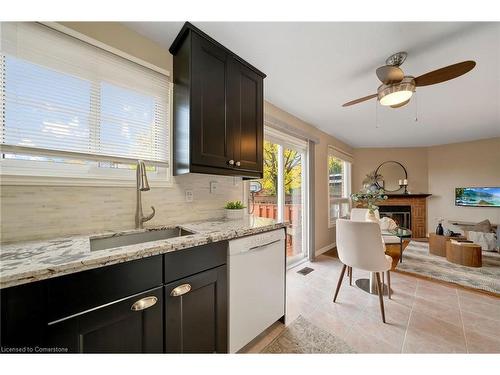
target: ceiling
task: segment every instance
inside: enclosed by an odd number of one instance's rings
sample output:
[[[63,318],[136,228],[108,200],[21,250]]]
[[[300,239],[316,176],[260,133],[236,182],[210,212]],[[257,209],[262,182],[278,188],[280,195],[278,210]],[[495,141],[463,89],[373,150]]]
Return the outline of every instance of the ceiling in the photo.
[[[399,23],[389,22],[366,23],[346,22],[317,23],[261,22],[193,22],[198,27],[265,73],[265,99],[286,111],[308,122],[354,147],[402,147],[435,145],[500,136],[500,23],[428,22]],[[375,99],[350,107],[340,107],[344,102],[375,93],[379,83],[374,70],[383,64],[387,57],[396,51],[408,51],[408,57],[402,68],[406,74],[417,76],[438,68],[466,60],[475,60],[477,64],[474,70],[459,78],[437,85],[417,88],[417,100],[413,99],[408,105],[399,109],[390,109],[376,104]],[[182,26],[181,22],[127,22],[126,26],[168,48]]]

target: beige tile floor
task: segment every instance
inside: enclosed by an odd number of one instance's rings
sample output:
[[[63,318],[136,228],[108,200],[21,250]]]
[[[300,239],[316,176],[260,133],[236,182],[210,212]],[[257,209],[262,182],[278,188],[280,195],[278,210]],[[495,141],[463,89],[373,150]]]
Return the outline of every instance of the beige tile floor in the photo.
[[[337,258],[326,256],[319,256],[316,262],[304,264],[287,272],[287,311],[286,324],[290,324],[300,314],[317,326],[345,340],[356,352],[364,353],[500,353],[500,298],[479,293],[394,272],[391,273],[392,299],[384,298],[387,324],[382,324],[377,296],[367,294],[354,286],[349,286],[348,279],[344,280],[336,304],[332,302],[334,289],[340,273],[341,265]],[[285,327],[280,323],[276,323],[246,347],[245,352],[258,352],[275,338]],[[306,276],[298,275],[297,270],[305,266],[311,267],[315,270]],[[353,279],[368,277],[367,273],[354,270]]]

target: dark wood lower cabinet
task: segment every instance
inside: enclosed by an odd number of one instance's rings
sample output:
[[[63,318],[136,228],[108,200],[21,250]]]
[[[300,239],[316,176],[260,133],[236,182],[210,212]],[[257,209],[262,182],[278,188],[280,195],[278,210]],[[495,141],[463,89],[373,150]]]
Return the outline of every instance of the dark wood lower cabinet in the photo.
[[[0,345],[2,353],[65,353],[198,353],[227,352],[227,287],[226,262],[227,242],[222,241],[201,246],[141,259],[0,290],[1,310]],[[183,283],[190,286],[181,288],[177,296],[171,295],[173,290]]]
[[[165,295],[165,341],[166,353],[227,353],[227,309],[226,266],[224,265],[169,283],[164,287]]]
[[[48,324],[47,333],[49,347],[67,348],[69,352],[78,353],[159,353],[163,352],[163,287],[159,287],[122,300],[112,302],[75,316]],[[135,305],[135,310],[131,307]]]

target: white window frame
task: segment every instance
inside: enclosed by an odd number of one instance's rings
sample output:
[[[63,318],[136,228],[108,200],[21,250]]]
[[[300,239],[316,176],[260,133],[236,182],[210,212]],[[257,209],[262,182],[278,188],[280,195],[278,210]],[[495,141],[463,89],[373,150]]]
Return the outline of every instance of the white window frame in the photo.
[[[44,161],[35,161],[15,159],[4,159],[0,157],[0,185],[28,185],[63,186],[98,186],[121,187],[136,187],[136,173],[134,169],[99,167],[94,163],[89,163],[85,165]],[[99,48],[107,51],[169,77],[171,72],[135,57],[72,29],[54,22],[39,22],[42,24]],[[171,164],[172,158],[172,112],[173,102],[172,97],[173,86],[171,84],[169,98],[169,134],[168,138],[169,166],[156,166],[156,172],[148,172],[148,179],[152,187],[173,187],[173,180]],[[119,157],[115,161],[123,163]],[[10,152],[0,152],[1,154]]]
[[[351,190],[352,186],[352,160],[345,160],[349,158],[347,152],[345,158],[342,157],[337,150],[333,146],[329,146],[328,148],[326,164],[327,190],[328,210],[328,228],[335,228],[337,218],[331,218],[331,203],[338,204],[349,204],[349,211],[351,207],[351,201],[350,196],[352,192]],[[341,160],[343,163],[343,173],[344,175],[342,180],[343,186],[342,191],[346,193],[347,197],[337,198],[332,203],[330,200],[330,177],[329,164],[328,162],[330,157],[334,157]]]

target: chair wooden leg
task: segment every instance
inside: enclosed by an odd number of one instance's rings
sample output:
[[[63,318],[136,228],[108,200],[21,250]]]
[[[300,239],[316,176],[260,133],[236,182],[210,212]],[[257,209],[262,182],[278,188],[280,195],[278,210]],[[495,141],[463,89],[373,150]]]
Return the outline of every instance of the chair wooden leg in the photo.
[[[352,286],[352,267],[349,267],[349,285]]]
[[[376,274],[377,288],[379,299],[380,306],[382,318],[383,323],[386,323],[385,316],[384,306],[383,297],[383,289],[382,289],[380,273],[377,272]]]
[[[333,302],[336,302],[336,299],[338,295],[343,278],[347,267],[346,265],[343,265],[342,269],[338,282],[335,293],[334,297]]]
[[[391,288],[390,275],[390,271],[387,271],[387,278],[388,294],[388,299],[391,299]]]

